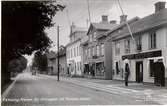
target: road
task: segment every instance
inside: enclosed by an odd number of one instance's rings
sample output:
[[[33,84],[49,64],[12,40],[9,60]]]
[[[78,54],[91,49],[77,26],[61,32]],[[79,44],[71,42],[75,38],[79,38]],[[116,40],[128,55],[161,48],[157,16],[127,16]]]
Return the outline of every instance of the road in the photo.
[[[52,78],[36,75],[38,76],[33,76],[29,73],[26,72],[19,75],[18,74],[17,80],[10,90],[9,91],[6,96],[6,98],[3,98],[2,106],[45,106],[66,105],[139,105],[146,104],[144,105],[151,104],[157,104],[157,103],[149,101],[139,100],[139,99],[132,96],[125,95],[122,93],[123,94],[118,94],[112,93],[112,89],[111,88],[110,93],[99,89],[95,89],[92,87],[85,87],[80,85],[75,82],[76,83],[72,83],[68,80],[63,80],[63,79],[59,82],[55,81],[57,80]]]

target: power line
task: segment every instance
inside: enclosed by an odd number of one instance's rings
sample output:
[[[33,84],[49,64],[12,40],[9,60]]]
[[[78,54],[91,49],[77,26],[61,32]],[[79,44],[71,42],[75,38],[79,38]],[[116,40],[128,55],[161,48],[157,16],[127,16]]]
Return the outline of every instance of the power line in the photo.
[[[135,39],[134,38],[130,27],[127,21],[125,21],[129,32],[132,38],[132,39],[134,42],[135,44]],[[123,9],[119,0],[118,1],[118,3],[122,13],[122,15],[125,15]]]

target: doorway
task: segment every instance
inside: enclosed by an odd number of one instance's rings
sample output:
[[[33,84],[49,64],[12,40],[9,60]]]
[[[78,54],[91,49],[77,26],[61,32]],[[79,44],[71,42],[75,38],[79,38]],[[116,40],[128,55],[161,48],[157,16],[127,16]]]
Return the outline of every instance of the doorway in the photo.
[[[165,86],[165,68],[163,62],[155,62],[154,64],[155,74],[154,81],[155,85],[160,86]]]
[[[138,83],[142,83],[143,81],[143,61],[139,61],[137,62],[136,63],[136,82]]]

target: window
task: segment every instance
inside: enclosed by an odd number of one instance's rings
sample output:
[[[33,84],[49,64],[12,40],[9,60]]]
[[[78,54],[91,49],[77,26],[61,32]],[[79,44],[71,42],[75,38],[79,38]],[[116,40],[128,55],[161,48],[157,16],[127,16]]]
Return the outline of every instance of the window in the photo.
[[[91,48],[89,48],[89,57],[91,57]]]
[[[82,54],[80,54],[81,52],[80,51],[81,49],[78,45],[78,56]]]
[[[149,63],[151,64],[149,64],[150,66],[150,77],[154,77],[154,60],[152,58]]]
[[[79,56],[79,47],[77,47],[77,56]]]
[[[115,54],[118,55],[120,54],[120,42],[116,42],[115,45]]]
[[[85,49],[85,56],[87,59],[88,55],[88,49]]]
[[[130,39],[126,39],[128,40],[125,40],[125,45],[124,43],[125,47],[125,53],[130,53]]]
[[[149,34],[151,35],[149,36],[150,38],[149,39],[149,43],[150,49],[152,49],[156,48],[156,33],[154,32]]]
[[[76,48],[74,46],[74,58],[76,55]]]
[[[69,58],[69,53],[67,49],[66,54],[67,58]]]
[[[93,48],[92,54],[94,57],[95,52],[94,47],[91,48]]]
[[[73,56],[73,52],[71,48],[71,59]]]
[[[104,44],[102,44],[101,47],[101,55],[104,55]]]
[[[96,32],[94,32],[93,35],[94,39],[96,39]]]
[[[96,56],[96,47],[94,45],[93,49],[92,53],[93,51],[93,56]]]
[[[136,39],[136,49],[137,51],[141,51],[142,49],[142,45],[141,36],[137,36],[139,37],[136,37],[135,41]]]
[[[92,34],[90,34],[90,41],[91,43],[93,39],[92,38]]]
[[[95,46],[97,47],[97,56],[101,55],[100,54],[100,49],[99,45]]]

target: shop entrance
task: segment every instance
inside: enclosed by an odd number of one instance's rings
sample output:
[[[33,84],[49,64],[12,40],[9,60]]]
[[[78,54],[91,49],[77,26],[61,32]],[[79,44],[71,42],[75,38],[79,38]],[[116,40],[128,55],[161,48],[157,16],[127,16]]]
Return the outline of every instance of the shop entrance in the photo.
[[[140,61],[136,62],[136,82],[140,83],[143,82],[143,61]]]
[[[165,86],[165,68],[163,62],[159,61],[154,63],[154,68],[155,76],[154,81],[155,85],[161,86]]]

